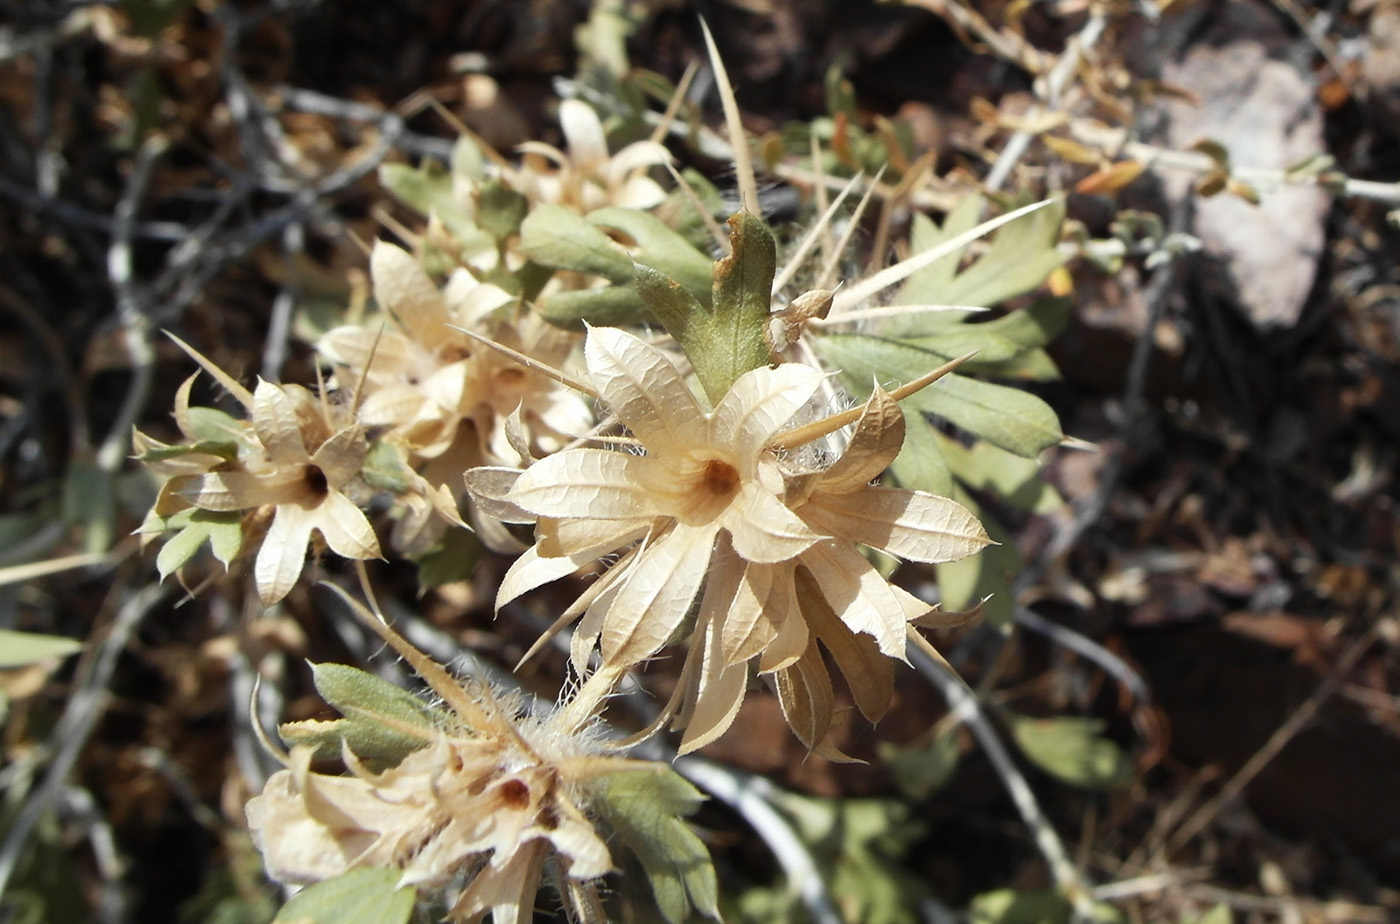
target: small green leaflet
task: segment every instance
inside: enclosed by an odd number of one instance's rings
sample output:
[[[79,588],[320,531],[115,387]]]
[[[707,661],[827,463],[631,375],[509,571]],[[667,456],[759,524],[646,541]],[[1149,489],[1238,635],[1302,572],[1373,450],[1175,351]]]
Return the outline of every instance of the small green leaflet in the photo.
[[[351,869],[337,877],[310,885],[289,900],[278,913],[272,924],[406,924],[413,910],[417,891],[412,887],[398,888],[397,884],[402,875],[398,870],[379,868]]]
[[[1018,891],[1011,889],[1000,889],[977,895],[971,902],[968,918],[970,924],[1070,924],[1072,907],[1066,897],[1056,890],[1050,889]],[[1099,924],[1118,924],[1124,917],[1111,905],[1101,902],[1093,905],[1093,920]]]
[[[1132,766],[1126,754],[1116,744],[1102,736],[1104,723],[1101,719],[1073,716],[1038,719],[1005,712],[1004,717],[1011,729],[1013,738],[1024,755],[1037,766],[1064,782],[1090,789],[1116,788],[1130,782],[1132,775]]]
[[[613,831],[635,853],[649,879],[657,906],[669,924],[681,924],[688,916],[690,907],[707,918],[718,920],[717,881],[708,851],[681,816],[693,814],[705,797],[669,767],[603,776],[594,783],[595,808]]]
[[[140,531],[144,533],[179,530],[166,540],[157,556],[156,564],[162,581],[187,563],[207,541],[217,560],[227,568],[240,552],[243,537],[241,511],[209,511],[197,508],[187,508],[168,517],[148,516]]]
[[[76,639],[4,629],[0,629],[0,669],[21,667],[44,660],[66,657],[82,649],[83,641]]]
[[[310,720],[283,724],[278,730],[287,744],[313,747],[317,758],[325,759],[340,757],[343,743],[358,757],[377,765],[393,765],[413,751],[424,746],[445,717],[412,694],[369,673],[345,665],[324,663],[312,665],[314,683],[320,695],[344,717],[329,721]],[[423,729],[423,735],[415,734],[411,729]]]

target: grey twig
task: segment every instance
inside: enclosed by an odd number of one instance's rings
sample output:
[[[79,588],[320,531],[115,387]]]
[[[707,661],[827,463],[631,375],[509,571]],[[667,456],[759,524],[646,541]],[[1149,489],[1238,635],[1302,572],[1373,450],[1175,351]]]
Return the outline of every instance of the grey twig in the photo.
[[[25,800],[0,845],[0,897],[4,894],[17,862],[24,852],[31,832],[67,785],[67,781],[96,724],[105,712],[109,684],[119,655],[143,618],[163,599],[171,594],[169,588],[158,584],[149,584],[130,595],[119,608],[105,638],[95,644],[96,650],[84,675],[76,679],[73,690],[52,735],[53,756],[43,781]]]

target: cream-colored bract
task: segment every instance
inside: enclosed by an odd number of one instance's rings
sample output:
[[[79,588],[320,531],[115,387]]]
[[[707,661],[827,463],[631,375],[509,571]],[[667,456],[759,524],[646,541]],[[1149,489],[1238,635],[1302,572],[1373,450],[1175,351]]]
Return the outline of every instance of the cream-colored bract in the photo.
[[[699,606],[684,673],[671,707],[687,730],[682,751],[701,746],[727,729],[744,696],[751,662],[775,677],[781,691],[796,664],[809,677],[820,667],[819,640],[846,669],[850,652],[875,654],[875,663],[902,657],[907,624],[932,608],[883,579],[860,553],[857,542],[923,562],[951,561],[975,553],[990,540],[970,512],[945,497],[869,485],[902,445],[903,421],[896,404],[880,391],[872,398],[840,460],[825,470],[801,471],[771,445],[803,414],[825,379],[818,370],[797,363],[754,369],[740,376],[712,411],[706,412],[666,353],[619,329],[591,328],[584,348],[589,378],[604,402],[634,436],[645,454],[594,448],[566,449],[517,474],[497,468],[469,472],[468,485],[485,501],[511,505],[536,521],[536,544],[513,565],[499,589],[498,605],[615,551],[631,547],[564,616],[582,619],[574,635],[574,660],[581,670],[596,643],[607,667],[632,666],[654,655],[677,633],[698,597]],[[819,747],[830,725],[829,680],[822,728],[794,727],[810,746]],[[884,712],[878,692],[857,699],[868,715]]]
[[[371,625],[415,667],[443,701],[446,723],[438,729],[397,723],[393,730],[420,738],[423,744],[391,768],[375,773],[344,748],[349,776],[331,776],[310,771],[311,748],[294,746],[286,764],[246,806],[250,830],[271,878],[284,883],[308,883],[331,878],[359,865],[401,869],[401,884],[438,890],[468,879],[466,887],[450,900],[449,921],[474,923],[490,912],[495,924],[524,924],[532,919],[542,871],[553,854],[565,878],[593,880],[614,868],[608,849],[588,815],[591,782],[612,774],[654,770],[656,766],[604,755],[597,737],[579,729],[559,710],[527,715],[516,698],[500,698],[482,683],[458,682],[382,623]]]
[[[376,534],[362,510],[345,493],[346,486],[359,477],[368,447],[362,429],[356,425],[336,427],[325,404],[299,385],[277,385],[260,380],[251,400],[251,427],[262,454],[248,453],[238,470],[214,471],[186,481],[176,493],[192,506],[212,511],[271,510],[271,520],[258,552],[254,569],[259,595],[266,606],[285,598],[303,570],[312,533],[319,533],[334,552],[346,558],[367,559],[381,556]]]

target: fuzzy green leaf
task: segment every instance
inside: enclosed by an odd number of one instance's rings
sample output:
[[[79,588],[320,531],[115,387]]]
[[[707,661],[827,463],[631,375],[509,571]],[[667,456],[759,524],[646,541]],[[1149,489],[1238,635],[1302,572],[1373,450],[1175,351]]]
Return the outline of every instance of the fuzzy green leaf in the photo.
[[[585,322],[594,326],[631,326],[643,322],[648,316],[648,309],[633,285],[616,285],[603,288],[557,292],[535,302],[537,313],[552,324],[572,330],[582,330]]]
[[[521,224],[521,250],[537,263],[550,267],[601,276],[616,284],[624,284],[631,281],[633,261],[600,229],[571,209],[548,204],[537,206]]]
[[[634,262],[651,267],[678,281],[686,291],[703,304],[710,305],[714,268],[710,259],[694,247],[682,236],[653,215],[633,209],[610,207],[591,212],[587,217],[589,223],[621,234],[632,242],[627,245]]]
[[[348,666],[328,663],[312,665],[314,683],[321,696],[345,717],[337,720],[286,723],[279,727],[279,733],[288,744],[310,747],[319,760],[340,757],[343,746],[376,768],[397,763],[410,753],[424,746],[431,732],[445,718],[414,695],[369,673]],[[424,734],[416,734],[411,729],[422,729]]]
[[[497,241],[502,242],[520,231],[521,225],[529,209],[529,201],[524,195],[509,188],[496,179],[483,184],[477,191],[477,206],[476,223]]]
[[[901,791],[912,800],[923,800],[947,784],[956,772],[961,756],[956,726],[949,726],[936,735],[926,746],[909,748],[898,746],[888,742],[880,742],[877,747],[880,758],[890,768]]]
[[[958,487],[951,496],[979,518],[995,545],[986,546],[979,554],[953,562],[941,563],[936,566],[943,608],[950,611],[963,611],[971,609],[985,600],[981,612],[986,623],[994,627],[1002,627],[1011,623],[1014,613],[1014,601],[1010,593],[1010,580],[1022,570],[1023,562],[1012,537],[1001,523],[981,509],[974,499]]]
[[[400,164],[385,164],[379,168],[379,182],[396,198],[426,217],[435,215],[470,253],[493,244],[490,235],[477,227],[470,212],[457,197],[452,175],[436,160],[428,159],[418,168]]]
[[[81,640],[58,636],[30,633],[0,628],[0,668],[14,668],[49,659],[64,658],[82,649],[83,644]]]
[[[1047,297],[1038,300],[1027,307],[1010,312],[997,319],[973,326],[1011,341],[1024,348],[1034,348],[1046,346],[1062,333],[1068,323],[1072,313],[1073,302],[1070,298]]]
[[[600,777],[595,783],[595,808],[615,833],[636,854],[649,880],[659,909],[668,922],[679,924],[686,919],[690,907],[708,918],[719,920],[716,877],[707,849],[681,817],[694,813],[705,797],[671,769],[663,767],[655,771],[632,772]]]
[[[1005,717],[1011,729],[1013,738],[1024,755],[1039,767],[1064,782],[1077,786],[1093,789],[1117,788],[1129,782],[1132,776],[1131,762],[1119,746],[1102,736],[1104,721],[1095,718],[1072,716],[1038,719],[1007,712]]]
[[[398,888],[402,874],[400,870],[380,868],[354,868],[332,879],[312,884],[291,898],[278,913],[272,924],[407,924],[415,905],[416,891],[414,887]]]
[[[418,567],[418,580],[420,591],[450,583],[470,580],[485,549],[474,533],[461,527],[449,527],[442,540],[415,560]]]
[[[367,485],[377,490],[397,495],[406,492],[415,481],[415,474],[409,464],[405,453],[399,445],[383,440],[377,440],[371,443],[361,467],[361,476]]]
[[[949,498],[953,492],[953,479],[934,429],[921,412],[906,415],[906,432],[904,444],[889,471],[901,486]]]
[[[1019,509],[1038,514],[1048,514],[1064,506],[1064,501],[1057,490],[1039,477],[1041,467],[1038,461],[1008,452],[984,441],[979,441],[968,447],[938,434],[942,452],[954,476],[970,489],[988,491]]]
[[[240,511],[210,511],[191,508],[180,512],[162,521],[170,528],[179,528],[179,532],[167,539],[157,556],[157,567],[162,581],[187,563],[205,543],[209,543],[215,556],[226,568],[240,551],[242,542],[242,525]],[[143,525],[142,532],[158,531]]]
[[[1010,452],[1032,458],[1045,449],[1058,444],[1063,438],[1058,418],[1052,408],[1039,397],[1017,389],[950,374],[934,385],[907,399],[909,406],[943,418],[957,426]]]

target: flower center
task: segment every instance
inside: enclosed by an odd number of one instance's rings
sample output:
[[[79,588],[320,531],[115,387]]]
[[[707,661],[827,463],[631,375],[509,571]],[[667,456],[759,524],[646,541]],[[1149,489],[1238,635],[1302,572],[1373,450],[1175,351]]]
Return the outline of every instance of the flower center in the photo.
[[[700,483],[704,490],[715,498],[728,498],[739,488],[740,476],[737,470],[733,465],[718,459],[711,459],[705,463],[701,476]]]
[[[525,808],[530,803],[530,790],[526,783],[518,779],[510,779],[501,784],[499,791],[503,802],[510,808],[518,810]]]
[[[329,486],[327,478],[323,471],[316,465],[307,465],[303,472],[303,481],[309,493],[317,500],[323,499],[329,492]]]

